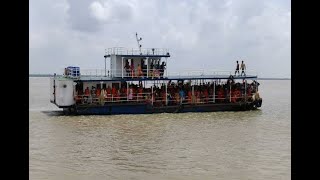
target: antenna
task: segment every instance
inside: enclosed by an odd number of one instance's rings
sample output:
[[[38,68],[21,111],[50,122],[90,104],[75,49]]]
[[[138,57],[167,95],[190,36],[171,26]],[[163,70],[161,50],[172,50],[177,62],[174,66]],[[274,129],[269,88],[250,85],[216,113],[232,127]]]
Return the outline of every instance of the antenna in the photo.
[[[140,42],[139,41],[143,40],[142,39],[141,37],[139,38],[138,39],[138,35],[136,31],[136,38],[138,45],[140,53],[140,55],[141,53],[142,55],[141,50],[142,45],[138,43]]]

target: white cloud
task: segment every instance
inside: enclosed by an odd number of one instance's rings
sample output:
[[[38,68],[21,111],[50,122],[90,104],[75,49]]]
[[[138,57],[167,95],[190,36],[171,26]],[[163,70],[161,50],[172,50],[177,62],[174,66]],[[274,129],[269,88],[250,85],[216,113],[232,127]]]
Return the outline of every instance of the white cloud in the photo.
[[[132,10],[134,7],[132,2],[128,1],[114,1],[108,0],[110,1],[101,2],[95,1],[90,4],[90,8],[91,12],[95,18],[103,23],[123,23],[132,19],[133,14],[133,10]]]
[[[107,7],[103,7],[103,5],[99,2],[93,2],[90,6],[90,8],[92,12],[93,15],[98,19],[102,21],[105,21],[109,19],[110,17],[110,12],[109,14],[110,8],[109,9],[107,5]]]
[[[39,1],[30,0],[30,73],[51,73],[56,72],[65,65],[76,64],[84,68],[100,68],[103,64],[104,49],[115,46],[123,46],[136,49],[135,32],[138,32],[143,39],[142,43],[143,47],[157,47],[170,48],[172,56],[169,60],[170,70],[178,71],[184,69],[210,67],[214,69],[234,70],[235,60],[245,59],[248,68],[261,72],[260,74],[265,77],[284,76],[291,76],[291,1],[272,0],[268,1],[250,0],[197,0],[151,0],[147,1],[129,0],[118,1],[114,0],[98,0],[94,1],[88,0],[43,0]]]

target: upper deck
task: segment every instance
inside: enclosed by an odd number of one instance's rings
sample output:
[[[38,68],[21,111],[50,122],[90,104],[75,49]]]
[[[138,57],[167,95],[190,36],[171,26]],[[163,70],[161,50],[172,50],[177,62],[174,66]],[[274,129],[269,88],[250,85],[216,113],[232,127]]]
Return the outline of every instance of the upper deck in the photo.
[[[78,78],[74,78],[81,81],[140,81],[161,80],[200,80],[204,79],[209,80],[219,80],[219,79],[223,80],[230,79],[231,74],[233,79],[257,79],[258,77],[257,73],[253,71],[247,71],[245,76],[234,76],[233,72],[229,71],[191,71],[173,72],[169,72],[162,77],[149,76],[137,77],[128,76],[120,77],[111,77],[110,75],[106,74],[104,69],[96,70],[91,69],[93,70],[83,70],[81,74]]]

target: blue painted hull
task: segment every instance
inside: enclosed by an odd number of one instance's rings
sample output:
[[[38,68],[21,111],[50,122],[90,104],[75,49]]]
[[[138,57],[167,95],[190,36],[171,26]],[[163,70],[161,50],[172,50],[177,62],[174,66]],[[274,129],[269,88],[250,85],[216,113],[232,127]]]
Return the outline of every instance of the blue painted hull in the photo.
[[[78,107],[76,109],[76,114],[94,114],[99,115],[118,114],[145,114],[147,111],[147,105],[145,104],[133,104],[131,105],[112,105],[96,106]]]
[[[252,110],[256,109],[262,105],[262,100],[254,103],[235,103],[213,104],[209,104],[187,105],[165,106],[159,107],[153,107],[152,105],[148,104],[112,104],[88,106],[77,106],[71,110],[71,113],[79,114],[84,115],[100,115],[123,114],[139,114],[162,113],[173,113],[196,112],[206,112],[229,111],[239,111]]]

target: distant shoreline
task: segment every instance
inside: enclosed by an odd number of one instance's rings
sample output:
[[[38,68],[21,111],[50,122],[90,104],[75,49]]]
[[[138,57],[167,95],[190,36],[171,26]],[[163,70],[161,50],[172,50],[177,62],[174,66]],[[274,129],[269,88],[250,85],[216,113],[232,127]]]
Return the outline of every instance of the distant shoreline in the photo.
[[[53,77],[53,75],[51,74],[29,74],[29,77]],[[291,78],[256,78],[259,80],[291,80]],[[56,76],[60,76],[62,75],[58,75]]]

